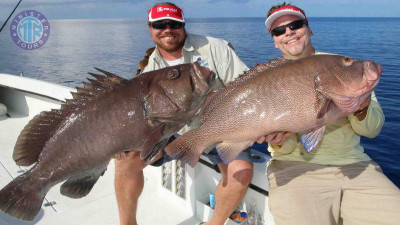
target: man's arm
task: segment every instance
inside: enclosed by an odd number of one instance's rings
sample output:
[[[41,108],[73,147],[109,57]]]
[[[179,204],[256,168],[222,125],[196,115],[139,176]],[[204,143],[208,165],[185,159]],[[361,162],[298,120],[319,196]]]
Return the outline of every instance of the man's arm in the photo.
[[[374,92],[372,92],[371,96],[371,100],[369,105],[365,111],[361,111],[360,115],[354,115],[354,114],[347,116],[355,133],[369,138],[373,138],[377,136],[380,132],[383,126],[385,119],[385,117],[379,103],[378,102]]]

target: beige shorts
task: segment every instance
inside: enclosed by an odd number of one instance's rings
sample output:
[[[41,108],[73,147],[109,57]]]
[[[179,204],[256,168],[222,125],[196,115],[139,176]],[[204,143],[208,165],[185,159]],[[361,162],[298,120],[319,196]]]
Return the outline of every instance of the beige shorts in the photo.
[[[270,184],[269,191],[269,207],[275,221],[276,225],[325,225],[336,224],[353,225],[357,224],[362,225],[400,225],[400,191],[382,172],[379,166],[372,161],[362,162],[341,166],[328,166],[309,163],[273,160],[269,162],[267,171]]]

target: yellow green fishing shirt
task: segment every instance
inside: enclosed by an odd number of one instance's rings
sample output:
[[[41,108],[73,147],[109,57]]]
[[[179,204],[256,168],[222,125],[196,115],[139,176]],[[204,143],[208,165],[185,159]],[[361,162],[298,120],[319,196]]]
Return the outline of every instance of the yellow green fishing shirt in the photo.
[[[368,108],[366,117],[361,122],[352,114],[326,127],[324,135],[317,147],[312,152],[307,153],[299,141],[302,134],[301,133],[291,134],[282,146],[270,145],[268,146],[268,150],[271,154],[273,160],[299,161],[327,165],[344,165],[358,162],[371,160],[369,156],[364,153],[364,149],[360,144],[360,136],[364,136],[370,138],[374,138],[379,134],[384,123],[385,118],[382,110],[378,102],[374,92],[371,93],[371,102]],[[317,52],[314,54],[323,54],[325,53]]]

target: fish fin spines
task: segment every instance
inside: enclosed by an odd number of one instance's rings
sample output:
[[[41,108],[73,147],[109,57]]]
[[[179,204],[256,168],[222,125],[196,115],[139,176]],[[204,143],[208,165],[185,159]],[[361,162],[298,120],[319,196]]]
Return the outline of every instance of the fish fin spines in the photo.
[[[22,190],[22,188],[28,186],[30,187],[33,184],[27,184],[25,180],[21,180],[21,177],[18,177],[6,186],[0,191],[0,210],[12,216],[22,220],[28,221],[32,221],[38,213],[40,211],[45,195],[39,192]],[[21,185],[21,181],[25,183],[25,185]]]
[[[127,80],[105,71],[101,70],[99,70],[108,76],[105,76],[96,74],[94,77],[98,79],[89,79],[90,83],[84,83],[84,87],[77,89],[77,92],[72,92],[73,99],[67,99],[65,103],[61,105],[61,109],[52,109],[51,111],[43,112],[33,118],[24,129],[18,138],[14,149],[13,158],[18,165],[25,166],[31,165],[37,161],[40,154],[49,138],[51,137],[62,122],[69,115],[83,107],[89,102],[95,98],[111,90],[125,81]]]
[[[40,155],[48,139],[52,136],[56,129],[58,125],[63,118],[59,116],[59,110],[53,110],[50,112],[43,112],[36,116],[28,123],[20,134],[15,145],[13,154],[13,158],[17,165],[22,166],[28,166],[33,164],[37,162]]]
[[[114,82],[114,83],[118,83],[120,84],[126,81],[125,80],[125,79],[114,74],[110,72],[100,69],[96,67],[93,68],[100,72],[104,73],[108,78],[110,80]]]
[[[201,153],[206,149],[201,146],[202,141],[194,135],[195,130],[192,130],[180,136],[165,147],[165,152],[173,158],[181,161],[182,164],[188,164],[192,167],[194,167],[197,163],[200,158]]]
[[[65,104],[62,105],[61,108],[63,110],[77,109],[81,107],[86,105],[86,103],[92,100],[97,97],[109,92],[127,80],[116,75],[100,69],[94,68],[103,73],[107,76],[89,72],[89,74],[96,79],[88,78],[87,79],[89,82],[83,82],[83,88],[77,88],[77,92],[71,92],[73,99],[67,99]]]
[[[84,197],[91,191],[95,184],[98,180],[100,176],[104,174],[104,170],[102,174],[89,176],[84,177],[76,179],[71,179],[66,181],[61,185],[60,189],[60,193],[65,196],[76,199]]]

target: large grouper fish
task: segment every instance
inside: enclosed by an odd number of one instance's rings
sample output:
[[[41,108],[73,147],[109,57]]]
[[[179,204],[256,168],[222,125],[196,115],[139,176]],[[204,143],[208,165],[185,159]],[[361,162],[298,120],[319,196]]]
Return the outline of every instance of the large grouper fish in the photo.
[[[193,167],[199,159],[201,153],[215,146],[219,155],[226,164],[236,158],[239,153],[251,145],[259,138],[274,132],[305,132],[300,141],[308,152],[312,151],[323,137],[325,126],[358,110],[360,106],[370,95],[378,83],[382,70],[381,66],[372,61],[363,61],[337,55],[316,55],[293,61],[276,59],[264,64],[259,64],[214,95],[205,105],[200,120],[200,127],[184,134],[165,147],[165,151],[171,156],[178,159],[183,163],[187,163]]]
[[[42,112],[31,120],[19,135],[13,154],[13,158],[18,165],[25,166],[36,164],[25,173],[17,177],[0,191],[0,210],[22,220],[33,220],[40,209],[45,196],[49,189],[58,183],[67,180],[61,186],[60,193],[71,198],[80,198],[86,196],[103,173],[114,155],[122,151],[142,149],[141,158],[148,162],[165,146],[167,139],[192,119],[204,103],[206,97],[214,84],[215,76],[209,69],[202,67],[197,63],[185,64],[166,68],[142,74],[130,80],[125,79],[108,72],[98,69],[107,76],[89,73],[97,79],[90,79],[82,88],[78,88],[72,99],[63,104],[60,109]]]

